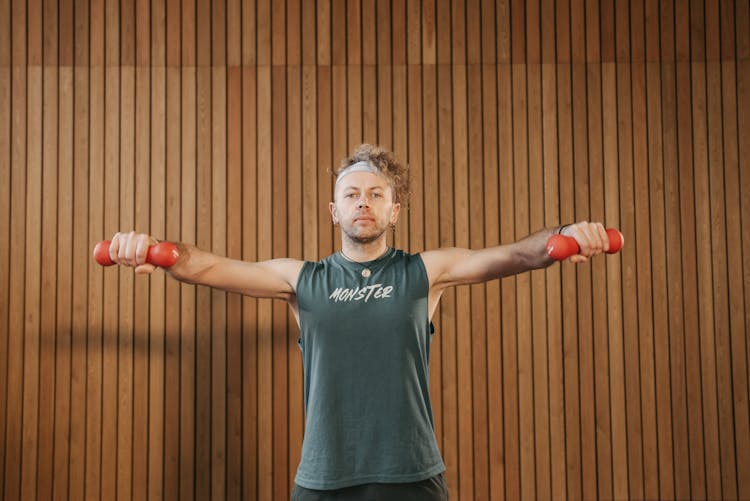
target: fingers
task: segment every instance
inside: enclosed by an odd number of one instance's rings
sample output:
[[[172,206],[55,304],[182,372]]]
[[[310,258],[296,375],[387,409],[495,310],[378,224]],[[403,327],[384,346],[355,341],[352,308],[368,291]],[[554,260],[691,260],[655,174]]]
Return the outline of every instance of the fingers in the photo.
[[[116,233],[113,237],[110,244],[109,251],[110,259],[115,263],[136,268],[135,272],[139,274],[153,272],[156,268],[146,261],[149,247],[158,242],[149,235],[136,233],[134,230],[129,233]]]
[[[151,244],[151,238],[147,235],[138,235],[136,240],[135,247],[135,265],[137,266],[146,264],[146,259],[149,248]],[[137,273],[137,267],[136,270]]]
[[[112,237],[109,248],[109,252],[110,260],[114,263],[119,264],[119,249],[121,241],[121,236],[122,234],[118,232]]]
[[[574,238],[577,242],[579,246],[579,254],[571,257],[570,261],[574,263],[582,263],[587,262],[589,258],[609,250],[609,240],[604,226],[600,223],[595,223],[584,221],[566,227],[564,233]]]
[[[135,232],[131,232],[126,240],[120,249],[119,256],[121,260],[121,264],[124,264],[128,266],[134,266],[138,263],[135,262],[135,254],[137,243],[137,236]]]
[[[135,274],[149,274],[155,271],[156,267],[153,265],[146,263],[148,264],[143,264],[135,267],[134,270]]]
[[[609,251],[609,237],[604,226],[600,223],[596,223],[596,227],[599,233],[599,240],[603,243],[602,247],[602,251],[605,252]]]

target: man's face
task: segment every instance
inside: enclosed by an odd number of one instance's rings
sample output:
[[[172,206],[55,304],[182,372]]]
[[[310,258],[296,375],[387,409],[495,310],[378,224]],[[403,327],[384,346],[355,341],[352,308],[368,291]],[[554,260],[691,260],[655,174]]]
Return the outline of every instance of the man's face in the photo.
[[[335,202],[329,204],[330,209],[334,223],[339,223],[344,234],[356,243],[368,243],[378,239],[382,236],[390,224],[395,224],[401,204],[393,204],[393,191],[389,183],[384,177],[368,172],[353,172],[343,177],[337,182],[334,197]]]

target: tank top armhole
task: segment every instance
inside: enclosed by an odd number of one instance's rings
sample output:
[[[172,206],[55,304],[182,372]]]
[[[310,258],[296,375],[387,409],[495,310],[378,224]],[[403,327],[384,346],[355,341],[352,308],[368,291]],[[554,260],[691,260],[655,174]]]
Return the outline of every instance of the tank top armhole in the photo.
[[[412,255],[419,264],[421,270],[423,283],[425,288],[424,295],[425,299],[429,297],[429,281],[425,265],[422,258],[421,253],[417,253]],[[430,339],[435,333],[435,329],[434,325],[429,317],[429,312],[426,308],[425,315],[426,321],[428,328],[427,333],[428,331]]]
[[[310,268],[316,264],[315,262],[311,261],[304,261],[303,265],[297,277],[297,281],[295,285],[295,292],[298,306],[301,306],[304,301],[306,297],[303,290],[301,295],[300,287],[301,283],[304,286],[303,280],[307,278]]]
[[[419,267],[421,271],[425,297],[429,297],[429,279],[427,273],[426,267],[424,263],[420,252],[412,255],[414,259],[418,262]]]

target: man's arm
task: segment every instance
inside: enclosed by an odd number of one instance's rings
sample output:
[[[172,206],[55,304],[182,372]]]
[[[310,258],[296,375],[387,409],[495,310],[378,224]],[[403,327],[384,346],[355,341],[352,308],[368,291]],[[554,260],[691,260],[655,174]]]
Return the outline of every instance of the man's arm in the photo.
[[[447,248],[428,251],[421,254],[426,267],[431,289],[440,290],[452,286],[483,282],[548,266],[554,262],[546,253],[546,244],[549,237],[557,233],[561,228],[553,228],[539,231],[515,243],[477,250],[454,248]],[[604,227],[599,223],[580,222],[562,227],[562,234],[577,239],[581,252],[569,259],[575,263],[586,262],[590,257],[609,250],[609,241]]]
[[[290,300],[294,297],[297,278],[304,262],[292,259],[277,259],[260,262],[246,262],[219,256],[199,249],[191,245],[176,243],[179,253],[179,258],[175,264],[164,271],[177,280],[188,283],[204,285],[228,291],[256,297]],[[117,233],[112,239],[109,250],[112,261],[118,264],[135,267],[135,273],[152,273],[156,268],[145,261],[149,245],[159,243],[150,235],[131,233]]]

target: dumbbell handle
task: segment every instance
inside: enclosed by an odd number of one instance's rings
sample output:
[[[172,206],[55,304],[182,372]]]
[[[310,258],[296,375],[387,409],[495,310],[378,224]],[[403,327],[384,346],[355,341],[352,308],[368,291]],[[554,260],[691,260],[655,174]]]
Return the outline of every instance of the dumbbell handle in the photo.
[[[564,260],[571,256],[578,254],[580,251],[577,241],[572,237],[561,235],[554,235],[548,239],[546,249],[548,254],[552,259],[559,260]],[[609,228],[606,230],[609,240],[609,249],[606,253],[613,254],[618,252],[622,249],[623,241],[621,233],[616,228]]]
[[[147,263],[164,268],[168,268],[175,264],[179,257],[179,253],[176,245],[170,242],[160,242],[160,243],[150,246],[148,250],[146,259]],[[112,241],[105,240],[100,242],[95,246],[93,254],[95,261],[102,266],[111,266],[115,264],[111,259],[109,253],[109,248]]]

